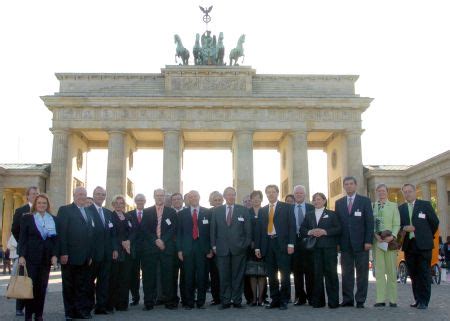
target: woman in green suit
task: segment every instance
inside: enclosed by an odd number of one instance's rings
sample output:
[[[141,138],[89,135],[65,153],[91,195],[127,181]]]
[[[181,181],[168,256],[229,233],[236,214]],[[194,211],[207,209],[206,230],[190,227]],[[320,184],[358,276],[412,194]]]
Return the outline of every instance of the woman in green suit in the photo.
[[[375,261],[376,289],[376,302],[375,307],[384,307],[386,298],[388,297],[390,307],[397,307],[397,276],[396,272],[397,250],[391,250],[387,249],[387,243],[391,242],[398,234],[400,227],[400,216],[397,203],[388,201],[388,187],[384,184],[379,184],[376,189],[377,200],[373,205],[373,209],[375,225],[374,242],[373,253]],[[381,233],[390,234],[385,231],[390,231],[392,236],[381,237]]]

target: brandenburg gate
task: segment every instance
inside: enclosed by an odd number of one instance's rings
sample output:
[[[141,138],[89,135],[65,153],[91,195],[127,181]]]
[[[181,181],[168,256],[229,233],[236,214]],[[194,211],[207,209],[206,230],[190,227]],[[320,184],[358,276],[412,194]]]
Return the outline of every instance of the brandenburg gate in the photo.
[[[342,178],[348,174],[358,178],[360,193],[367,194],[364,184],[361,143],[361,115],[373,100],[354,93],[358,75],[297,75],[259,74],[249,66],[174,65],[162,68],[160,73],[142,74],[60,73],[55,75],[60,83],[59,92],[41,98],[53,115],[52,132],[54,138],[49,192],[55,206],[71,202],[73,187],[85,185],[89,150],[93,148],[108,148],[107,177],[108,206],[112,197],[119,193],[133,197],[133,154],[139,148],[163,148],[163,187],[170,192],[183,192],[181,179],[183,150],[195,148],[207,149],[212,148],[231,149],[233,153],[233,182],[240,200],[253,189],[253,148],[276,149],[280,154],[280,168],[267,169],[281,172],[281,195],[289,193],[295,184],[309,185],[307,149],[322,149],[328,154],[328,192],[330,203],[342,195]],[[202,172],[198,175],[208,175],[213,179],[213,173]]]

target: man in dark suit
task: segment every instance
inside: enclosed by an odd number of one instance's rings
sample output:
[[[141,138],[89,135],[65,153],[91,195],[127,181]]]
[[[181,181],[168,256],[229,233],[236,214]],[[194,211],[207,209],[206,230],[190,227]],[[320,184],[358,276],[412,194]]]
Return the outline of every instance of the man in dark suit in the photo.
[[[211,216],[208,209],[199,206],[200,194],[196,191],[189,191],[189,202],[190,206],[178,213],[177,236],[177,247],[179,260],[183,263],[185,280],[183,289],[181,290],[185,297],[184,305],[186,309],[191,310],[194,306],[196,300],[197,308],[204,309],[205,299],[206,299],[207,271],[208,258],[212,257],[212,252],[210,240],[210,226]],[[195,299],[195,290],[197,290],[197,298]]]
[[[83,319],[90,319],[91,303],[89,299],[89,289],[90,267],[92,263],[93,251],[93,238],[95,223],[84,207],[87,195],[86,188],[79,187],[74,190],[73,194],[74,202],[68,205],[61,206],[58,211],[58,232],[60,243],[60,258],[62,274],[62,280],[64,307],[66,320],[71,320],[72,318]]]
[[[176,253],[174,257],[174,275],[172,280],[173,282],[173,290],[175,295],[175,299],[177,303],[181,301],[182,305],[185,306],[185,297],[184,288],[185,290],[184,277],[183,262],[179,260],[178,253]],[[184,199],[181,193],[176,192],[171,195],[171,206],[175,211],[177,215],[178,220],[179,215],[185,207],[183,207]],[[179,288],[180,296],[178,296],[178,290]]]
[[[102,206],[106,198],[106,190],[98,185],[93,192],[93,199],[94,203],[85,210],[91,215],[94,225],[93,248],[94,246],[93,258],[91,267],[90,286],[90,292],[91,308],[95,308],[95,314],[106,314],[114,312],[106,309],[109,287],[109,278],[111,266],[111,261],[117,259],[118,253],[118,244],[115,235],[115,228],[113,224],[110,210]]]
[[[16,240],[17,244],[19,243],[20,234],[20,230],[21,220],[23,215],[30,212],[33,203],[37,195],[39,195],[39,188],[35,186],[32,186],[27,189],[26,194],[27,200],[27,204],[23,205],[23,206],[16,209],[14,214],[13,219],[11,230],[12,234]],[[18,299],[16,302],[16,316],[24,316],[23,310],[25,306],[25,301]]]
[[[415,186],[411,184],[405,184],[402,188],[402,192],[406,202],[402,204],[399,208],[402,229],[407,232],[402,247],[404,252],[409,274],[411,279],[413,294],[415,301],[411,306],[420,309],[426,309],[430,300],[431,292],[431,266],[432,250],[434,246],[434,237],[439,225],[439,220],[430,202],[417,199]]]
[[[243,308],[242,303],[243,281],[246,264],[246,251],[251,242],[252,236],[252,224],[248,209],[235,203],[236,197],[236,190],[232,187],[227,187],[224,191],[224,196],[226,204],[213,209],[211,228],[211,246],[217,257],[217,264],[220,278],[221,304],[220,310],[230,308],[232,303],[235,308]]]
[[[372,247],[374,228],[374,221],[371,203],[370,199],[356,193],[357,182],[354,177],[350,176],[344,178],[343,185],[346,195],[335,202],[335,211],[339,218],[341,223],[342,231],[340,242],[342,277],[342,289],[343,301],[340,305],[345,307],[354,306],[355,299],[357,308],[364,308],[364,304],[367,296],[369,265],[369,251]],[[354,295],[355,274],[356,267],[356,280],[357,290]]]
[[[163,295],[166,300],[165,305],[166,309],[175,309],[177,305],[173,291],[173,284],[172,280],[173,276],[174,261],[173,257],[176,252],[175,238],[177,221],[175,211],[171,208],[164,206],[165,196],[166,192],[162,189],[158,189],[154,191],[155,205],[144,210],[140,231],[142,243],[143,282],[145,311],[152,310],[156,302],[157,288],[157,267],[159,263],[161,267],[162,288]]]
[[[294,277],[295,293],[295,306],[299,306],[304,305],[307,301],[311,303],[313,288],[313,283],[314,277],[313,273],[314,269],[313,255],[311,251],[307,251],[302,244],[302,238],[300,234],[300,228],[307,212],[314,210],[314,206],[306,202],[306,191],[305,187],[301,185],[298,185],[294,187],[293,191],[295,203],[294,204],[294,211],[296,222],[296,240],[294,252],[292,259],[292,269]]]
[[[126,213],[126,216],[129,216],[131,218],[132,224],[134,230],[132,234],[133,236],[131,240],[131,252],[132,262],[130,282],[130,291],[132,298],[130,305],[134,306],[139,304],[140,296],[139,290],[140,288],[140,282],[142,266],[142,241],[140,237],[141,235],[140,231],[144,208],[145,207],[146,199],[145,195],[141,194],[137,194],[134,199],[137,208],[133,210]]]
[[[278,201],[279,189],[277,185],[268,185],[265,189],[269,204],[261,209],[259,224],[255,232],[255,255],[259,258],[263,257],[266,263],[269,280],[271,303],[265,307],[270,309],[277,308],[285,311],[291,295],[290,277],[291,265],[291,257],[294,252],[294,248],[296,240],[296,222],[292,205]],[[281,288],[278,279],[278,270],[281,274]]]

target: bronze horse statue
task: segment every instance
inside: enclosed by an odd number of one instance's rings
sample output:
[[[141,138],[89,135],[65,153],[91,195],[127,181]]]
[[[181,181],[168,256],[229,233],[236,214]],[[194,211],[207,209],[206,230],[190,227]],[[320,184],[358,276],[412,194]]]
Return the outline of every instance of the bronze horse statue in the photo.
[[[174,39],[177,46],[176,48],[175,59],[175,63],[177,63],[177,57],[180,57],[182,60],[182,64],[184,65],[188,65],[188,62],[190,55],[189,51],[183,46],[181,39],[177,34],[175,34]]]
[[[243,64],[245,55],[244,54],[243,44],[245,41],[245,34],[244,34],[242,35],[241,35],[237,43],[237,46],[231,50],[229,55],[230,61],[230,66],[234,65],[237,66],[238,64],[238,59],[241,57],[243,57],[242,62]],[[232,63],[233,61],[234,59],[234,64]]]

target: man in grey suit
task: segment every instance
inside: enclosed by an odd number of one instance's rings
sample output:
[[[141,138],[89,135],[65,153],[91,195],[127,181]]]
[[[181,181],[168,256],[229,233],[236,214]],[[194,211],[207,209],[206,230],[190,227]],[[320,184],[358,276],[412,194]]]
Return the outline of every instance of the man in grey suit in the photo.
[[[217,257],[217,261],[219,273],[221,298],[222,306],[218,309],[225,309],[230,308],[232,303],[235,308],[243,308],[242,303],[243,281],[246,264],[246,251],[251,242],[252,234],[251,227],[251,221],[248,209],[235,203],[236,197],[236,190],[232,187],[227,187],[224,191],[223,195],[226,201],[226,204],[213,209],[213,213],[211,221],[211,246]]]

